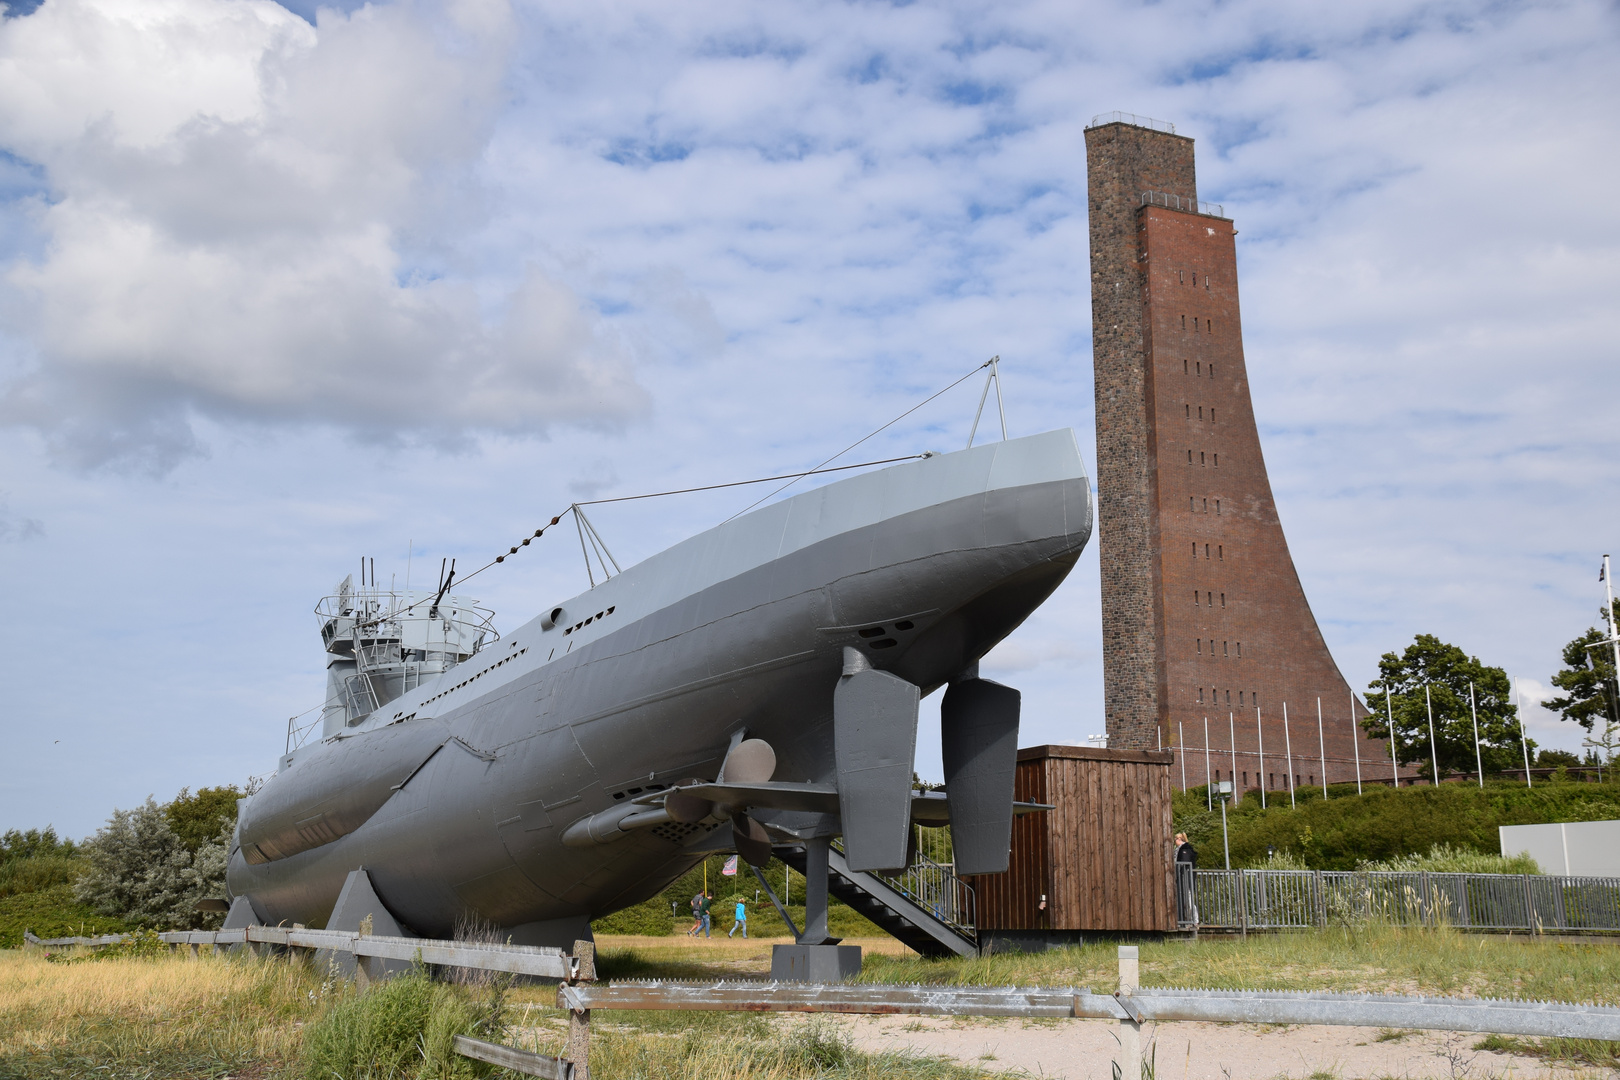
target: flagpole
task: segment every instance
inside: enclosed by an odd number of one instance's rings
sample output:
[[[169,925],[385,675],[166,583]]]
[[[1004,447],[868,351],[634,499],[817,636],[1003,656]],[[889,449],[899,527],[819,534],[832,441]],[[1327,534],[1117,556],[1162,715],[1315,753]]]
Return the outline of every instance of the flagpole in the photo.
[[[1296,807],[1294,787],[1294,775],[1292,771],[1291,744],[1287,706],[1286,700],[1283,704],[1283,712],[1285,731],[1285,750],[1291,809]]]
[[[1431,746],[1431,761],[1432,771],[1431,784],[1437,786],[1439,781],[1437,755],[1432,712],[1432,700],[1430,694],[1429,685],[1425,682],[1425,691],[1426,705]]]
[[[1205,739],[1206,775],[1206,795],[1207,809],[1212,810],[1212,782],[1210,748],[1209,721],[1207,715],[1204,717]]]
[[[1355,761],[1358,792],[1359,797],[1362,793],[1362,779],[1359,758],[1359,727],[1356,720],[1355,711],[1355,695],[1353,689],[1350,693],[1350,717],[1352,725],[1352,744],[1355,756]]]
[[[1514,682],[1515,710],[1521,734],[1521,744],[1523,752],[1526,774],[1527,788],[1533,788],[1528,751],[1527,737],[1524,722],[1520,692],[1515,678]]]
[[[1482,760],[1480,747],[1474,684],[1470,681],[1470,704],[1476,750],[1476,766],[1478,778],[1478,786],[1483,789],[1483,779]]]
[[[1256,709],[1257,731],[1257,740],[1259,767],[1257,775],[1257,782],[1261,795],[1263,811],[1267,807],[1266,788],[1264,777],[1263,740],[1263,730],[1261,724],[1261,710],[1257,705]]]
[[[1234,786],[1234,793],[1237,792],[1235,777],[1237,758],[1235,742],[1235,713],[1229,712],[1229,742],[1231,754],[1232,779]],[[1238,796],[1234,794],[1234,802]]]
[[[1320,699],[1318,695],[1317,703],[1319,734],[1319,752],[1322,770],[1321,780],[1322,784],[1324,802],[1328,797],[1328,783],[1325,759],[1325,740],[1323,724],[1323,717]]]
[[[1398,744],[1392,710],[1392,691],[1386,682],[1385,689],[1386,703],[1390,733],[1390,746],[1392,761],[1392,769],[1394,788],[1399,789],[1399,779]]]
[[[1187,790],[1187,784],[1185,754],[1184,723],[1178,719],[1178,737],[1177,756],[1180,760],[1184,794]]]

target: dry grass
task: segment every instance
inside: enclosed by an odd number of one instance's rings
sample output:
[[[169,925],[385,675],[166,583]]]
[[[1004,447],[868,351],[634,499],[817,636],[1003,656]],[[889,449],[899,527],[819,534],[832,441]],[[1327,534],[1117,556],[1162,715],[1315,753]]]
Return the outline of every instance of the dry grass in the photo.
[[[0,1077],[65,1076],[259,1076],[296,1057],[302,1023],[320,1007],[321,981],[302,965],[205,955],[197,962],[167,957],[108,959],[68,964],[48,962],[40,952],[0,951]]]

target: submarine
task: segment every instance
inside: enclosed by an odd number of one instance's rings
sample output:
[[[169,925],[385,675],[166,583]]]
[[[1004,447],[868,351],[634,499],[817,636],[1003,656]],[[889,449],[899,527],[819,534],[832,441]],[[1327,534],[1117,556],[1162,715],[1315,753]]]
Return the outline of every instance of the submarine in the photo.
[[[288,745],[271,778],[241,803],[227,870],[228,902],[258,923],[324,925],[357,870],[405,933],[442,938],[473,921],[518,944],[563,945],[589,936],[589,921],[653,897],[712,851],[730,850],[759,867],[778,845],[803,846],[825,892],[826,845],[838,837],[850,868],[883,872],[907,865],[913,822],[951,825],[958,874],[998,873],[1008,869],[1020,693],[979,675],[978,662],[1046,600],[1073,568],[1094,529],[1090,486],[1073,429],[1062,429],[916,459],[844,478],[745,513],[605,577],[501,636],[486,608],[448,588],[400,592],[349,579],[316,608],[329,675],[319,734]],[[945,793],[916,791],[913,770],[920,698],[940,690]],[[805,944],[827,942],[824,915],[797,933]]]

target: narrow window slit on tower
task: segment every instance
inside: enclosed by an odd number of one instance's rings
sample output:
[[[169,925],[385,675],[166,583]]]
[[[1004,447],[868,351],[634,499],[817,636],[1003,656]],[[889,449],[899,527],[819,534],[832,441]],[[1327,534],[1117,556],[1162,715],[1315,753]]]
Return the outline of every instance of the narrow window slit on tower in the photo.
[[[1190,418],[1190,403],[1185,406],[1186,413],[1185,414],[1187,418]]]
[[[1212,593],[1206,593],[1206,602],[1207,606],[1213,606]]]
[[[1203,466],[1205,463],[1205,452],[1200,451],[1199,454],[1200,465]]]
[[[1213,454],[1213,463],[1215,467],[1218,467],[1218,453]]]
[[[1189,496],[1189,511],[1194,513],[1195,509],[1195,497]]]
[[[1203,689],[1200,687],[1198,690],[1198,703],[1203,705]]]
[[[1195,606],[1198,606],[1199,602],[1199,591],[1195,589],[1193,592]]]
[[[1223,640],[1223,655],[1229,655],[1227,647],[1228,643]]]
[[[1220,594],[1220,606],[1224,608],[1226,605],[1226,600],[1224,592]]]
[[[1216,501],[1216,513],[1218,517],[1221,513],[1220,504],[1220,500],[1218,498]]]
[[[1202,639],[1196,639],[1197,643],[1197,651],[1199,655],[1202,655]]]
[[[1208,511],[1208,500],[1206,497],[1203,501],[1203,510],[1206,514]]]
[[[1191,372],[1189,366],[1190,362],[1184,358],[1184,374]]]
[[[1212,424],[1215,422],[1215,408],[1211,406],[1209,419]]]
[[[1204,556],[1207,560],[1209,557],[1209,544],[1206,543],[1204,546]]]
[[[1223,545],[1217,545],[1217,561],[1224,561],[1224,550]]]
[[[1186,328],[1186,317],[1184,313],[1181,317],[1181,327],[1184,331]]]

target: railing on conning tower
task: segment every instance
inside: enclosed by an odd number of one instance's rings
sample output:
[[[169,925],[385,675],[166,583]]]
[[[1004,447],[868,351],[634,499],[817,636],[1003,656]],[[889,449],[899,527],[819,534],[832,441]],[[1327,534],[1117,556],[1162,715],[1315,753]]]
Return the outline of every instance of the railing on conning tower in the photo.
[[[1088,129],[1115,123],[1123,123],[1171,134],[1177,134],[1173,123],[1139,115],[1117,111],[1095,115],[1087,126]]]
[[[1202,202],[1167,193],[1151,191],[1142,191],[1140,198],[1140,206],[1154,205],[1185,212],[1225,219],[1224,207],[1220,204]]]

